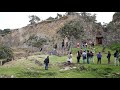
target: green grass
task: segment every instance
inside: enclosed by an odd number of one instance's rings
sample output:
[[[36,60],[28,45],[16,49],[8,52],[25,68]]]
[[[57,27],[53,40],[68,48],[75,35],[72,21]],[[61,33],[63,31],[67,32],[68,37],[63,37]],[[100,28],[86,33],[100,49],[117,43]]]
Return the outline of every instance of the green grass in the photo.
[[[101,52],[103,48],[100,46],[96,46],[96,52],[94,58],[95,58],[95,62],[93,65],[92,63],[88,64],[82,64],[82,59],[80,60],[80,64],[75,63],[77,62],[76,57],[76,52],[80,49],[76,48],[72,48],[73,56],[73,66],[70,67],[77,67],[70,70],[60,71],[60,70],[65,68],[64,64],[63,63],[67,61],[67,55],[59,57],[58,56],[52,55],[49,56],[50,58],[49,70],[44,70],[44,66],[43,61],[46,57],[48,55],[40,55],[35,53],[33,56],[29,56],[27,60],[24,58],[22,58],[18,60],[12,61],[7,63],[2,66],[0,66],[0,76],[4,76],[9,77],[13,75],[14,75],[15,78],[120,78],[120,66],[114,66],[114,58],[112,54],[111,61],[111,63],[110,65],[106,64],[108,63],[106,56],[107,56],[108,49],[113,54],[115,52],[107,48],[106,47],[105,52],[102,52],[102,64],[97,65],[97,60],[96,55],[99,51]],[[40,67],[37,63],[36,65],[34,59],[38,60],[41,64]],[[118,73],[119,74],[114,74],[114,73]]]

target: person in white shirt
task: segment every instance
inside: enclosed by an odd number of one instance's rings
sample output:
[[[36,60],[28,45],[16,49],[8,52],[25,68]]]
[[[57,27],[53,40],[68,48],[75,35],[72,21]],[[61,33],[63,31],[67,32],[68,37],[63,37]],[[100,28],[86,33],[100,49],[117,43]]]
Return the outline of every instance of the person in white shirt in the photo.
[[[71,64],[72,62],[72,55],[71,51],[68,55],[68,59],[67,60],[68,64]]]
[[[86,55],[87,57],[86,51],[84,51],[82,55],[83,59],[83,63],[85,63]]]

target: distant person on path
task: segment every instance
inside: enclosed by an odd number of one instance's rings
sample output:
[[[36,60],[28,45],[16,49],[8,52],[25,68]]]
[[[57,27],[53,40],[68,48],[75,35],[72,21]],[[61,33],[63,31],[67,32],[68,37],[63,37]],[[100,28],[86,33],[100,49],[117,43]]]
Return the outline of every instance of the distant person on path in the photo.
[[[49,58],[49,56],[47,56],[47,57],[44,61],[45,66],[45,70],[48,70]]]
[[[81,62],[80,61],[80,59],[81,55],[79,51],[77,53],[77,63]]]
[[[117,66],[118,65],[119,67],[119,53],[117,49],[116,52],[114,54],[114,65]]]
[[[85,46],[87,49],[87,43],[86,41]]]
[[[57,48],[57,42],[54,47],[56,50]]]
[[[83,59],[83,65],[85,63],[86,55],[87,55],[85,50],[82,55]]]
[[[80,48],[80,44],[78,42],[77,44],[77,48]]]
[[[62,48],[64,48],[64,39],[62,43]]]
[[[97,60],[98,58],[97,64],[100,63],[101,65],[101,61],[102,55],[100,51],[97,55]]]
[[[40,53],[42,50],[42,48],[40,48]]]
[[[110,60],[111,54],[109,50],[107,56],[108,60],[108,64],[110,64]]]
[[[91,44],[94,49],[94,42],[91,43],[93,44]]]
[[[68,59],[67,60],[68,64],[71,64],[72,62],[72,55],[71,51],[68,55]]]

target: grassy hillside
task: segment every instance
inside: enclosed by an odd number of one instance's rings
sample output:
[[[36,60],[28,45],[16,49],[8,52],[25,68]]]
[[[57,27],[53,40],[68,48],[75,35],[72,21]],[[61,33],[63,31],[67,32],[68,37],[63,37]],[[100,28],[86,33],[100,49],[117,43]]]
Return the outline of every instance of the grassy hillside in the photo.
[[[73,51],[73,64],[72,64],[69,66],[68,67],[65,63],[67,59],[67,56],[57,57],[59,56],[50,55],[50,59],[49,70],[44,70],[44,66],[43,61],[47,55],[40,55],[40,53],[38,52],[34,53],[34,55],[28,57],[28,59],[23,58],[9,62],[0,67],[0,77],[3,78],[7,78],[11,77],[18,78],[120,78],[120,66],[114,66],[114,59],[113,55],[112,55],[111,59],[111,63],[109,66],[107,63],[106,53],[110,49],[106,48],[104,53],[102,53],[103,57],[102,58],[102,64],[97,65],[97,59],[95,55],[95,61],[94,65],[92,62],[89,64],[82,64],[82,59],[80,60],[80,64],[77,64],[76,55],[76,51],[79,49],[74,48]],[[100,46],[96,46],[96,54],[98,51],[102,51],[102,47]],[[112,54],[113,54],[115,52],[110,50]]]

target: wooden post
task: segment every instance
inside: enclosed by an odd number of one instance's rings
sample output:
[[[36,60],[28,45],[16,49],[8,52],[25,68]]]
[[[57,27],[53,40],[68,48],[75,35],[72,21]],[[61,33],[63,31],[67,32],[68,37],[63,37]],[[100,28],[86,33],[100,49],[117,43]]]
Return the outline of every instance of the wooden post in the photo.
[[[1,60],[0,61],[0,65],[3,65],[3,61],[6,61],[8,59],[3,59]]]
[[[0,65],[2,65],[2,60],[0,60]]]

